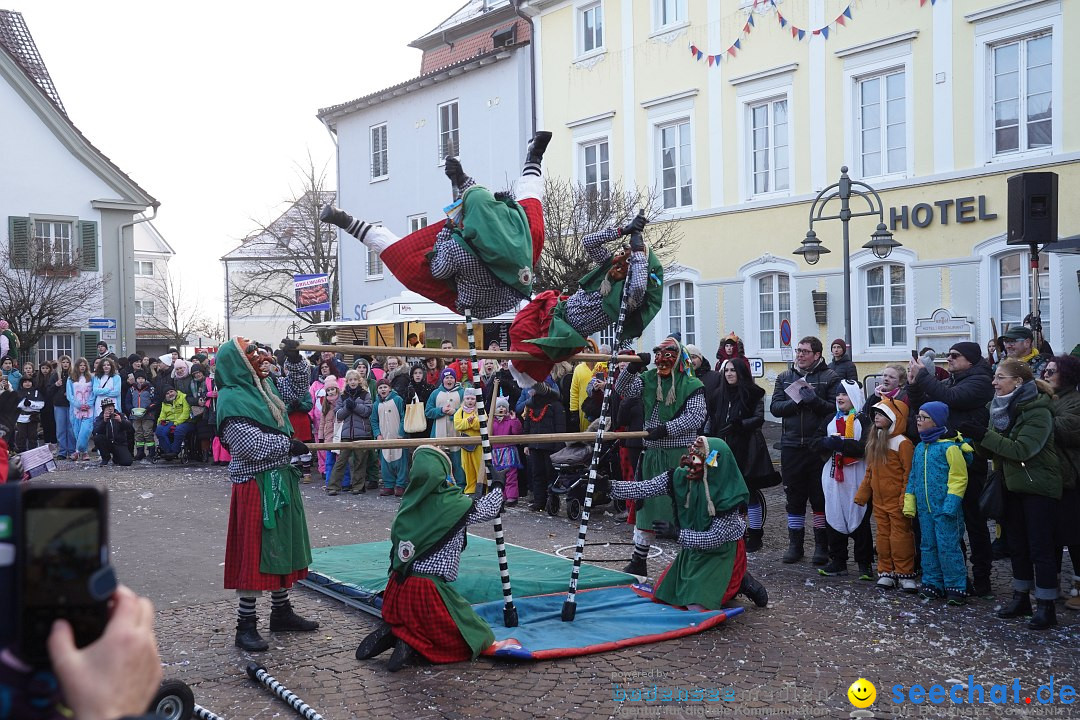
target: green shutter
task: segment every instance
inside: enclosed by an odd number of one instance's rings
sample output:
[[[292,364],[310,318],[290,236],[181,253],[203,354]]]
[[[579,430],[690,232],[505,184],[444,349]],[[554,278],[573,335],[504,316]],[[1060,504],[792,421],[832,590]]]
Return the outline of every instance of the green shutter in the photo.
[[[98,271],[98,254],[97,221],[79,221],[78,225],[80,242],[80,248],[78,262],[79,270]]]
[[[94,359],[98,356],[97,345],[100,339],[100,333],[96,331],[85,331],[80,334],[80,344],[82,356],[88,360],[92,369]]]
[[[30,265],[30,221],[28,217],[9,216],[9,261],[12,269],[28,269]]]

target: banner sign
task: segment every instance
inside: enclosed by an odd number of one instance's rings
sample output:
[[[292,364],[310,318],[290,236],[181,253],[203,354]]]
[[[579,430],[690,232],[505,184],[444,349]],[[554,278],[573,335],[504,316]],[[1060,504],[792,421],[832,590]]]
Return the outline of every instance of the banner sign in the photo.
[[[315,274],[313,275],[294,275],[295,302],[297,312],[331,311],[330,297],[329,278],[328,274]]]

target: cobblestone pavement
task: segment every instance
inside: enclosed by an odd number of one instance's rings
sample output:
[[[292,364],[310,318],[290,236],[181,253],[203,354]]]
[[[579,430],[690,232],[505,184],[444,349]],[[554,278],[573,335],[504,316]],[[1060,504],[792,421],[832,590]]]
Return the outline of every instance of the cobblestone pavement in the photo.
[[[47,481],[96,480],[110,487],[113,557],[121,580],[154,600],[158,611],[157,630],[166,677],[181,679],[194,689],[197,702],[227,719],[293,717],[287,706],[248,680],[242,669],[252,657],[328,719],[395,716],[400,718],[849,717],[854,710],[846,696],[848,685],[861,676],[876,684],[878,699],[871,710],[877,718],[939,717],[1080,717],[1077,705],[1039,705],[1034,693],[1053,678],[1055,689],[1080,683],[1079,618],[1058,604],[1059,626],[1046,634],[1029,632],[1021,621],[997,621],[992,612],[1010,593],[1008,562],[995,563],[993,600],[977,599],[960,609],[897,592],[881,593],[868,581],[820,577],[807,561],[785,566],[779,560],[785,543],[781,488],[765,492],[771,511],[766,524],[765,549],[750,556],[750,569],[769,589],[771,601],[766,609],[752,607],[719,628],[683,639],[572,659],[522,664],[490,661],[410,668],[391,675],[381,659],[360,663],[353,658],[357,643],[375,626],[374,618],[304,588],[291,594],[300,613],[320,620],[322,628],[313,634],[269,634],[267,600],[260,600],[260,623],[272,649],[251,657],[232,646],[236,601],[220,587],[230,485],[222,467],[143,466],[101,469],[66,463]],[[397,500],[372,494],[328,497],[312,484],[303,489],[313,545],[347,544],[387,538]],[[893,685],[967,683],[969,675],[989,693],[992,683],[1020,683],[1019,705],[898,705],[891,700]],[[503,519],[508,541],[548,552],[574,544],[577,525],[566,518],[532,513],[520,506],[508,509]],[[595,514],[590,525],[588,558],[626,560],[629,547],[603,544],[629,541],[629,529],[606,514]],[[616,701],[617,690],[704,689],[731,700],[699,703]],[[666,563],[652,559],[650,569],[656,573]]]

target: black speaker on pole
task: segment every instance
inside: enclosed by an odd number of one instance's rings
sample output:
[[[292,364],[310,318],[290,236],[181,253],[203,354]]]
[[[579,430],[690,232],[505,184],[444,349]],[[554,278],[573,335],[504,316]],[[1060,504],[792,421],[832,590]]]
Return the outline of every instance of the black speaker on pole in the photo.
[[[1008,177],[1007,245],[1042,245],[1056,242],[1058,238],[1058,175],[1053,172],[1029,172]]]

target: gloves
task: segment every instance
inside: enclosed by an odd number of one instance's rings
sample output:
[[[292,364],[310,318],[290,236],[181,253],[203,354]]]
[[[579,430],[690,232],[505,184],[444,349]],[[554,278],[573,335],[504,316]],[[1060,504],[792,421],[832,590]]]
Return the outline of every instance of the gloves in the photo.
[[[289,456],[300,456],[307,455],[310,451],[306,444],[296,439],[291,439],[289,449]]]
[[[869,500],[871,499],[872,493],[871,489],[869,485],[860,486],[853,499],[853,502],[861,507],[866,505]]]
[[[809,402],[813,401],[817,399],[817,395],[815,391],[812,387],[801,387],[799,391],[800,398],[802,402]]]
[[[820,439],[818,446],[818,449],[834,453],[840,453],[843,449],[843,438],[831,435]]]
[[[668,431],[665,424],[662,424],[652,428],[647,429],[647,439],[653,441],[657,441],[667,437],[668,435]]]
[[[972,439],[980,443],[984,438],[989,428],[978,423],[969,421],[961,423],[957,426],[957,430],[966,438]]]
[[[653,522],[652,527],[657,538],[662,539],[666,539],[677,540],[679,536],[679,530],[678,526],[670,522],[657,520]]]
[[[959,517],[962,509],[962,498],[959,496],[951,494],[947,494],[943,503],[942,512],[947,515],[954,518]]]
[[[356,405],[356,399],[351,397],[346,399],[345,405],[347,409],[351,411],[355,409]]]
[[[281,341],[280,347],[283,351],[288,362],[292,364],[297,364],[301,363],[301,357],[299,349],[299,341],[292,339],[286,338]]]
[[[916,505],[915,496],[910,493],[905,493],[903,501],[903,513],[905,517],[912,518],[916,517]]]
[[[629,245],[631,252],[644,252],[646,248],[643,236],[641,233],[632,233]]]
[[[632,235],[640,235],[649,221],[642,210],[631,220],[629,224],[620,229],[619,236]],[[632,239],[631,250],[637,250],[633,246],[633,240]],[[642,239],[642,249],[644,249],[644,244]]]
[[[29,407],[31,406],[31,402],[29,398],[25,398],[23,402],[24,407],[30,408]]]
[[[163,420],[159,422],[160,427],[161,426],[166,426],[169,424],[167,420]]]
[[[488,493],[498,488],[501,492],[505,492],[506,476],[506,469],[493,469],[489,477],[488,486]]]

